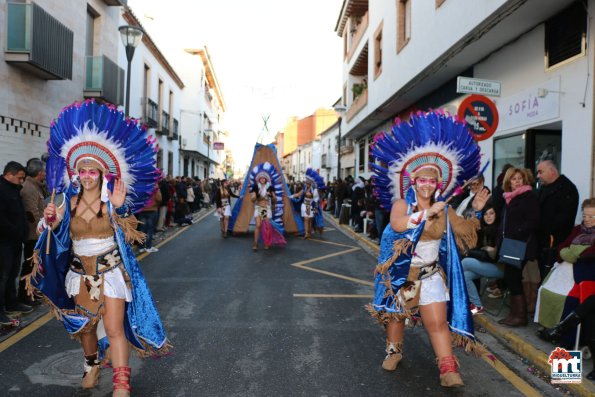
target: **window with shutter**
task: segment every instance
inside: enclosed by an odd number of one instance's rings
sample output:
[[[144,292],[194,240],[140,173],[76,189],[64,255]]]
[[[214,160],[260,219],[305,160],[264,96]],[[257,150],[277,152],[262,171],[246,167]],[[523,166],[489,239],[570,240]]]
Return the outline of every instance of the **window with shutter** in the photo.
[[[545,44],[546,68],[549,68],[584,54],[586,42],[587,14],[585,6],[582,1],[578,1],[550,19],[545,24]]]

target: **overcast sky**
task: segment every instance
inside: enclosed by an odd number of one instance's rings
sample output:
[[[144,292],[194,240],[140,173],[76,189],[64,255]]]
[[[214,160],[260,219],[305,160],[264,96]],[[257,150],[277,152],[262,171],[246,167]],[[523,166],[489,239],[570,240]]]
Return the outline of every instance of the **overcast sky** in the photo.
[[[263,128],[262,116],[270,114],[268,125],[271,137],[284,126],[288,116],[305,117],[321,107],[330,108],[341,95],[342,41],[334,30],[343,0],[129,0],[128,4],[147,29],[158,46],[164,40],[180,41],[180,48],[195,48],[207,45],[227,107],[225,127],[231,134],[229,145],[237,165],[243,166],[250,161],[253,147]]]

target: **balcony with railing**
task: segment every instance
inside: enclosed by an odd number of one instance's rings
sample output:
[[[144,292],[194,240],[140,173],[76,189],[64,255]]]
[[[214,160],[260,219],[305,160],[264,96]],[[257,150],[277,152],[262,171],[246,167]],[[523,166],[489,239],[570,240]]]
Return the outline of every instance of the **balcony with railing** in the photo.
[[[351,27],[349,33],[350,36],[349,41],[350,45],[347,54],[347,61],[349,61],[355,52],[358,45],[361,41],[369,25],[368,11],[364,15],[351,18],[350,25]]]
[[[73,32],[35,3],[19,3],[7,2],[5,61],[26,70],[46,80],[59,80],[72,79],[73,47]]]
[[[353,99],[353,101],[346,113],[346,119],[348,122],[359,112],[367,105],[368,99],[368,91],[367,87],[362,89],[361,93]]]
[[[158,124],[158,111],[159,107],[157,103],[153,101],[148,97],[145,107],[145,111],[144,118],[148,127],[151,128],[157,128]]]
[[[178,120],[174,118],[173,120],[172,127],[172,133],[167,138],[175,141],[177,141],[179,137],[179,124]]]
[[[109,6],[126,6],[127,4],[127,0],[102,0]]]
[[[343,155],[351,153],[354,151],[354,147],[353,142],[351,139],[346,139],[348,140],[341,140],[340,148],[340,152],[342,156]]]
[[[123,69],[104,55],[102,56],[86,56],[86,69],[84,91],[84,98],[97,98],[118,105],[123,105],[124,87],[124,79],[125,73]]]
[[[170,122],[170,118],[169,113],[165,112],[167,111],[162,111],[161,122],[159,131],[158,131],[160,134],[168,136],[170,131],[170,125],[169,127]]]

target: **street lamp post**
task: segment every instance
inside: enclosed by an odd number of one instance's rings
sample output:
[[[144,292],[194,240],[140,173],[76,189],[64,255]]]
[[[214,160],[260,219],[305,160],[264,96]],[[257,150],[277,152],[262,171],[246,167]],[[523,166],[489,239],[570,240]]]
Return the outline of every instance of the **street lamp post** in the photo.
[[[141,41],[144,32],[140,27],[128,25],[123,25],[118,28],[120,33],[123,44],[125,46],[127,61],[127,75],[126,90],[125,113],[126,117],[129,117],[130,99],[130,86],[131,62],[133,58],[135,49]]]
[[[341,179],[340,178],[341,172],[341,155],[340,151],[341,141],[341,131],[342,117],[343,113],[346,109],[345,105],[338,104],[334,106],[334,110],[338,113],[339,113],[338,122],[338,129],[337,152],[337,180]]]

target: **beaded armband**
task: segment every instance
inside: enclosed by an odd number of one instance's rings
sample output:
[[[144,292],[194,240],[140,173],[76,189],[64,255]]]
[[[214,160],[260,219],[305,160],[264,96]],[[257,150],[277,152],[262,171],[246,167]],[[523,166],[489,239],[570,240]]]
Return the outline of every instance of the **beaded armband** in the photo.
[[[115,209],[116,214],[122,218],[126,218],[132,215],[132,214],[128,205],[124,204],[120,207],[116,208]]]

